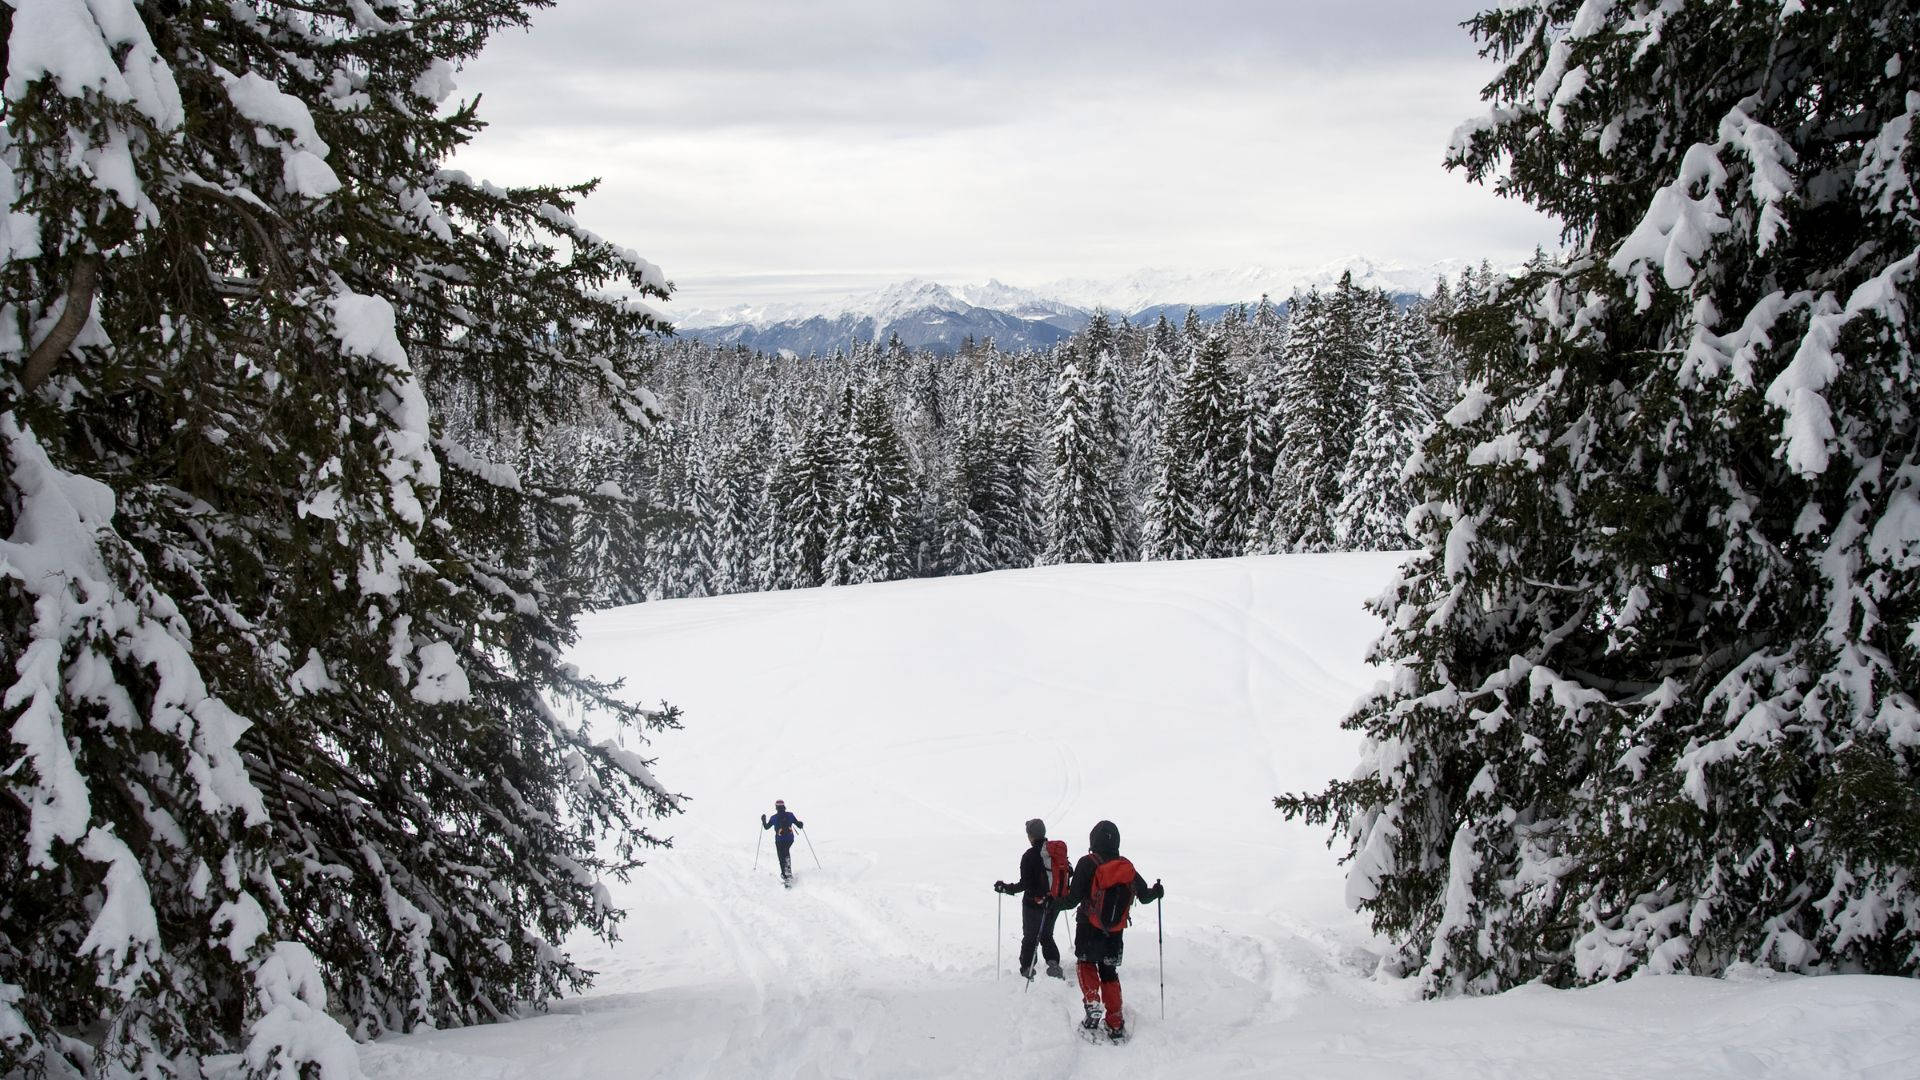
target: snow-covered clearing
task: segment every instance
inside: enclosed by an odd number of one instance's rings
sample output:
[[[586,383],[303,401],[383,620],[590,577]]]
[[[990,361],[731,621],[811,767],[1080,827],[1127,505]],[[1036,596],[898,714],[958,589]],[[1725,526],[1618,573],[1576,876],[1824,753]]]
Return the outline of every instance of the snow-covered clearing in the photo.
[[[735,1077],[868,1077],[1255,1076],[1363,1078],[1608,1077],[1914,1077],[1920,1061],[1920,981],[1865,977],[1646,978],[1572,993],[1532,988],[1489,999],[1419,1002],[1406,984],[1374,978],[1375,946],[1362,920],[1343,909],[1341,877],[1321,832],[1283,823],[1269,797],[1351,771],[1356,742],[1336,721],[1373,676],[1360,659],[1377,626],[1359,607],[1392,574],[1394,556],[1328,555],[1024,570],[957,579],[654,603],[603,613],[588,622],[576,659],[595,673],[625,675],[639,700],[669,699],[686,710],[686,730],[659,740],[660,776],[695,799],[672,827],[677,843],[615,894],[632,914],[620,944],[576,943],[577,955],[602,973],[596,991],[521,1022],[386,1040],[361,1052],[372,1077],[435,1080]],[[1076,1038],[1077,991],[1044,977],[1028,988],[1012,974],[1019,916],[1009,900],[1000,975],[995,972],[996,879],[1016,876],[1024,819],[1038,815],[1079,854],[1094,821],[1111,817],[1141,872],[1166,880],[1166,1018],[1158,994],[1154,905],[1138,909],[1122,971],[1134,1041],[1093,1047]],[[797,844],[798,888],[781,889],[769,840],[754,870],[758,820],[779,796],[803,819],[823,869]],[[1071,920],[1063,917],[1057,940],[1070,952]]]

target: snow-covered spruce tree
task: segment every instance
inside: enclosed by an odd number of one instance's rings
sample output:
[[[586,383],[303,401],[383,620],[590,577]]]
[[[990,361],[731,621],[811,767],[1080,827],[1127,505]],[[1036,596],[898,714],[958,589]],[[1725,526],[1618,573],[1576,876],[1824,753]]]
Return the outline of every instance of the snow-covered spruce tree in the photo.
[[[1277,366],[1279,353],[1283,346],[1286,323],[1285,317],[1272,302],[1270,296],[1263,292],[1250,318],[1250,351],[1255,369],[1268,370]]]
[[[649,599],[696,597],[712,594],[716,564],[715,521],[715,491],[701,441],[678,423],[667,425],[652,497],[660,515],[649,535]],[[689,427],[700,425],[702,417],[688,417]]]
[[[782,529],[780,496],[789,465],[796,455],[798,436],[789,424],[780,419],[780,411],[776,406],[764,455],[766,472],[763,478],[762,506],[756,520],[759,532],[751,539],[754,555],[751,591],[771,591],[788,587],[781,579],[781,547]]]
[[[1144,509],[1142,560],[1182,560],[1206,557],[1204,529],[1206,510],[1199,500],[1193,465],[1179,453],[1177,444],[1164,438],[1155,452],[1156,467],[1154,484],[1147,497]]]
[[[1276,376],[1279,416],[1279,436],[1267,529],[1267,546],[1272,550],[1325,551],[1339,547],[1332,524],[1343,497],[1339,480],[1348,460],[1365,406],[1365,391],[1370,368],[1370,333],[1382,309],[1392,310],[1387,297],[1355,287],[1349,274],[1344,274],[1332,290],[1293,296],[1290,305],[1289,331]]]
[[[1276,461],[1279,430],[1278,388],[1272,369],[1251,365],[1245,384],[1243,400],[1235,411],[1241,426],[1236,442],[1239,455],[1227,476],[1228,492],[1234,504],[1229,520],[1235,535],[1221,538],[1227,554],[1244,554],[1265,550],[1272,497],[1272,478]]]
[[[1246,553],[1266,549],[1273,487],[1273,471],[1283,427],[1280,400],[1281,356],[1284,348],[1287,325],[1282,313],[1264,293],[1250,316],[1243,332],[1245,355],[1235,357],[1244,382],[1241,480],[1250,502],[1242,525],[1241,548]]]
[[[518,451],[495,445],[485,432],[474,428],[457,408],[441,412],[442,439],[459,444],[486,461],[512,462],[519,484],[536,490],[596,492],[594,502],[559,499],[531,503],[527,526],[539,535],[542,557],[534,570],[549,587],[589,597],[594,607],[644,600],[651,541],[669,518],[658,505],[633,493],[651,493],[650,476],[641,472],[646,456],[638,450],[654,437],[652,430],[637,431],[603,413],[586,423],[520,434]],[[602,501],[610,499],[625,507],[622,513],[610,515]]]
[[[1231,367],[1224,334],[1202,331],[1189,344],[1189,357],[1175,389],[1160,448],[1161,474],[1149,503],[1152,557],[1169,559],[1222,557],[1240,553],[1242,530],[1253,495],[1242,483],[1243,394],[1239,379]]]
[[[840,504],[839,470],[844,448],[838,427],[831,414],[814,417],[794,441],[791,454],[776,470],[769,481],[769,547],[776,588],[810,588],[824,583],[834,521]]]
[[[1395,674],[1347,723],[1369,735],[1369,761],[1357,779],[1280,802],[1288,813],[1331,822],[1352,847],[1349,893],[1435,992],[1602,980],[1640,969],[1716,973],[1737,960],[1797,970],[1920,974],[1920,572],[1920,312],[1914,307],[1920,251],[1915,71],[1920,10],[1903,0],[1839,3],[1522,3],[1478,16],[1472,29],[1504,69],[1488,90],[1491,118],[1462,130],[1449,161],[1562,218],[1575,250],[1564,262],[1539,265],[1454,322],[1470,353],[1466,391],[1422,450],[1420,551],[1377,607],[1392,623],[1373,654]]]
[[[1427,360],[1419,354],[1419,316],[1386,312],[1378,321],[1372,353],[1373,366],[1360,427],[1339,482],[1342,499],[1333,516],[1333,531],[1340,547],[1351,550],[1393,550],[1407,546],[1405,522],[1414,500],[1403,470],[1434,417],[1425,396]]]
[[[764,578],[768,561],[761,550],[767,533],[769,444],[772,438],[773,424],[770,416],[763,411],[743,420],[743,428],[722,452],[715,482],[714,506],[715,554],[715,591],[725,593],[756,591],[769,587]]]
[[[587,976],[558,949],[570,931],[612,934],[617,918],[600,880],[635,865],[648,816],[674,808],[637,753],[614,740],[672,720],[637,712],[560,662],[583,597],[538,575],[550,533],[535,526],[559,504],[613,511],[611,493],[533,485],[450,437],[435,419],[443,401],[463,400],[490,430],[536,431],[606,404],[643,423],[650,400],[632,381],[649,314],[602,291],[665,295],[657,269],[575,226],[568,209],[585,188],[497,189],[441,165],[479,126],[470,108],[444,108],[451,69],[501,27],[524,25],[529,2],[220,3],[41,0],[8,5],[0,184],[9,208],[0,237],[0,650],[8,674],[0,806],[0,1075],[195,1076],[203,1054],[237,1050],[258,1075],[343,1077],[357,1072],[350,1036],[490,1019],[581,984]],[[611,719],[608,734],[555,716],[552,702]]]
[[[1036,565],[1045,548],[1044,491],[1039,455],[1029,421],[1020,404],[994,390],[987,416],[992,419],[990,456],[994,464],[994,496],[990,504],[993,511],[986,519],[985,525],[995,568],[1018,568]],[[989,372],[990,384],[998,375]]]
[[[948,379],[943,372],[947,357],[925,351],[909,353],[907,372],[903,375],[900,440],[914,495],[908,510],[908,559],[912,577],[929,577],[943,574],[943,511],[947,503],[942,483],[951,472],[948,459],[952,449],[949,409],[958,402],[947,401]]]
[[[1136,555],[1136,546],[1128,541],[1138,533],[1134,503],[1125,496],[1125,481],[1129,468],[1131,410],[1125,396],[1125,383],[1117,336],[1102,310],[1086,330],[1087,354],[1091,368],[1085,372],[1093,407],[1094,428],[1105,456],[1102,475],[1113,523],[1114,540],[1112,550],[1106,561],[1130,559]]]
[[[944,359],[930,354],[915,355],[911,378],[911,398],[913,411],[923,418],[925,427],[931,436],[942,435],[948,422],[950,379]]]
[[[973,574],[998,568],[993,564],[986,532],[986,502],[992,498],[993,464],[983,452],[986,442],[979,430],[970,424],[958,430],[946,477],[941,485],[943,502],[940,512],[940,567],[943,574]]]
[[[1422,394],[1434,411],[1443,412],[1459,399],[1464,371],[1464,355],[1453,337],[1443,329],[1458,312],[1480,306],[1484,301],[1477,296],[1473,271],[1463,271],[1455,284],[1443,278],[1436,279],[1432,297],[1416,304],[1411,310],[1424,322],[1418,338],[1429,362]],[[1483,263],[1490,275],[1491,268]]]
[[[1110,458],[1117,467],[1126,442],[1128,413],[1121,386],[1120,362],[1115,331],[1105,311],[1098,311],[1084,332],[1083,353],[1085,361],[1082,371],[1092,405],[1092,412],[1097,434],[1109,451]]]
[[[1128,450],[1119,488],[1121,497],[1130,503],[1118,519],[1128,557],[1149,557],[1147,535],[1151,528],[1148,504],[1162,474],[1158,457],[1167,407],[1176,378],[1174,360],[1179,348],[1178,332],[1162,313],[1154,327],[1146,333],[1128,384],[1130,403]]]
[[[970,574],[1033,564],[1032,543],[1038,529],[1030,522],[1027,492],[1028,452],[1021,431],[1006,424],[1007,398],[1001,386],[989,382],[956,436],[944,493],[944,505],[941,516],[943,569],[950,574]]]
[[[840,498],[828,543],[825,585],[858,584],[907,578],[912,569],[908,548],[911,512],[919,502],[900,448],[890,405],[881,387],[869,384],[855,393],[839,479]]]
[[[1050,441],[1052,470],[1047,492],[1048,547],[1043,561],[1050,563],[1096,563],[1112,561],[1116,554],[1117,538],[1114,525],[1115,495],[1108,475],[1110,451],[1099,422],[1098,404],[1076,363],[1069,361],[1061,371]]]

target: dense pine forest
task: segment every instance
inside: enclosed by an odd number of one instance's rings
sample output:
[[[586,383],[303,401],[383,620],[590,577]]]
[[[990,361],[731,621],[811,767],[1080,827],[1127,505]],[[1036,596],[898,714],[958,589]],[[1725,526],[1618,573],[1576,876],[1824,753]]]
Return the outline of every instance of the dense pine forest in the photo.
[[[1497,275],[1484,265],[1412,302],[1342,280],[1331,288],[1232,309],[1213,324],[1194,316],[1136,326],[1104,314],[1054,349],[1007,351],[982,340],[948,353],[904,349],[896,340],[805,358],[663,338],[649,348],[664,421],[648,432],[619,436],[587,423],[566,432],[569,445],[498,446],[488,453],[533,475],[628,498],[629,525],[581,531],[569,571],[609,603],[973,573],[1054,563],[1222,557],[1252,553],[1400,548],[1412,496],[1404,470],[1422,430],[1458,396],[1460,361],[1441,330],[1446,320],[1490,293]]]

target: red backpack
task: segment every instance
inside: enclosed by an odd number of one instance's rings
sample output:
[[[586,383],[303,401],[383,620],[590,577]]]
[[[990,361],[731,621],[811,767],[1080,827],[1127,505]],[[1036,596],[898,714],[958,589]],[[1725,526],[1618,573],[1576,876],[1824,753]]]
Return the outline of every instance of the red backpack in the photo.
[[[1043,865],[1049,874],[1049,894],[1052,899],[1066,898],[1070,890],[1070,863],[1067,845],[1063,840],[1050,840],[1045,843],[1042,852]]]
[[[1130,923],[1130,907],[1134,896],[1133,883],[1137,875],[1133,865],[1125,857],[1117,855],[1100,863],[1094,872],[1086,906],[1088,921],[1094,927],[1107,933],[1118,933]]]

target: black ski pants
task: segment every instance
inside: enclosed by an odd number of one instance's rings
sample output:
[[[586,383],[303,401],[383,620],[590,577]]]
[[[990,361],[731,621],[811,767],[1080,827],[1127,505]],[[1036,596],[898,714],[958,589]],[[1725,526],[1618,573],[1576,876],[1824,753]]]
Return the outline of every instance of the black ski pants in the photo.
[[[1121,965],[1124,948],[1124,939],[1121,933],[1109,934],[1094,927],[1083,918],[1077,920],[1074,946],[1076,959],[1081,963],[1094,965],[1102,982],[1112,982],[1118,979],[1117,968]]]
[[[1055,926],[1059,912],[1053,909],[1050,904],[1033,904],[1023,899],[1021,904],[1022,914],[1022,936],[1020,954],[1020,966],[1023,971],[1032,967],[1037,947],[1048,964],[1059,964],[1061,954],[1055,939]]]
[[[791,879],[790,851],[793,843],[791,834],[783,837],[776,837],[776,851],[782,879]]]

